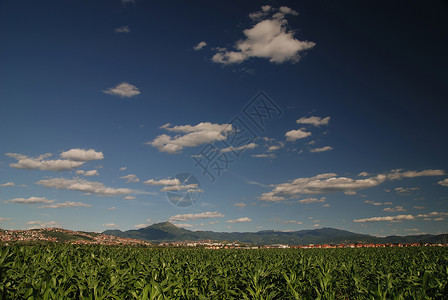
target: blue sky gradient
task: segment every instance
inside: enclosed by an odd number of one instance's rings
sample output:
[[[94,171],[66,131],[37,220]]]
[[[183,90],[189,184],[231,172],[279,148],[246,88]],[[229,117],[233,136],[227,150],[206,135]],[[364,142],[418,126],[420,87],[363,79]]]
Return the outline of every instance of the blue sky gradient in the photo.
[[[421,2],[353,1],[230,1],[225,2],[195,1],[160,2],[143,0],[85,1],[22,1],[3,0],[0,6],[0,229],[21,229],[54,226],[77,230],[98,231],[114,228],[129,230],[168,220],[179,226],[193,230],[234,231],[295,230],[331,227],[382,236],[446,232],[448,215],[447,105],[448,6],[442,1]],[[213,180],[195,162],[206,157],[199,152],[209,145],[214,146],[216,157],[233,159]],[[257,127],[242,110],[247,104],[251,110],[259,104],[259,92],[267,94],[267,103],[279,108],[278,115],[264,118],[262,128]],[[194,203],[185,207],[175,206],[167,197],[167,190],[182,194],[194,193]],[[251,139],[231,144],[232,138],[241,133],[234,117],[239,117],[253,134]],[[176,181],[178,173],[189,173],[198,179],[199,185]]]

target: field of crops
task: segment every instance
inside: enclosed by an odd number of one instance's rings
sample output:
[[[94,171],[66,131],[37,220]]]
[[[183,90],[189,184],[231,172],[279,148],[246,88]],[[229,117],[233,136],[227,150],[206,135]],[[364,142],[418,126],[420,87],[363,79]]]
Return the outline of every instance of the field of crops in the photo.
[[[448,291],[448,249],[439,247],[339,249],[287,249],[243,250],[167,249],[120,247],[57,245],[41,246],[0,246],[0,299],[432,299],[447,299]]]

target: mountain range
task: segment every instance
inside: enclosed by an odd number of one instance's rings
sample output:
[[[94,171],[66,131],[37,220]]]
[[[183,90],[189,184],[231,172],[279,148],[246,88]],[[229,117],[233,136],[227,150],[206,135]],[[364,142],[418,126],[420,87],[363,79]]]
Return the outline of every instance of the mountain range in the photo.
[[[202,231],[192,231],[182,228],[177,227],[169,222],[161,222],[141,229],[124,231],[118,230],[106,230],[102,234],[112,235],[117,237],[139,239],[152,242],[198,241],[202,240],[225,241],[258,244],[262,245],[269,244],[282,244],[297,245],[320,244],[337,244],[360,243],[446,243],[448,240],[448,234],[433,235],[429,234],[379,237],[331,228],[326,228],[307,230],[293,231],[289,232],[270,230],[265,230],[257,232],[224,232]]]

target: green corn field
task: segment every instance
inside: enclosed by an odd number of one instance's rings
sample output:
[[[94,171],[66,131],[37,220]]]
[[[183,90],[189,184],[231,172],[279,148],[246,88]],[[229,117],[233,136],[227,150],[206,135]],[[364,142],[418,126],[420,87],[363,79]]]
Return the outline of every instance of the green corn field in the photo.
[[[270,249],[248,250],[227,249],[219,250],[91,246],[59,245],[55,244],[34,246],[15,245],[11,246],[0,246],[0,299],[448,299],[448,249],[444,247],[375,248],[351,249]]]

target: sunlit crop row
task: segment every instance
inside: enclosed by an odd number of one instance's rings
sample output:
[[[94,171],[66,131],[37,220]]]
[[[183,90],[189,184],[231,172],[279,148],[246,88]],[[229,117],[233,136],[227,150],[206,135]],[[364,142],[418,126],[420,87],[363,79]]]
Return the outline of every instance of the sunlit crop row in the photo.
[[[448,294],[448,248],[430,247],[363,249],[283,249],[237,250],[171,249],[93,246],[58,245],[37,246],[0,246],[0,299],[432,299],[445,299]]]

